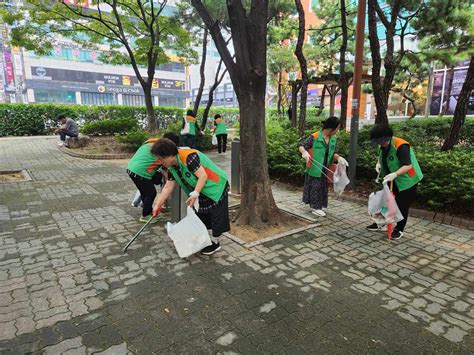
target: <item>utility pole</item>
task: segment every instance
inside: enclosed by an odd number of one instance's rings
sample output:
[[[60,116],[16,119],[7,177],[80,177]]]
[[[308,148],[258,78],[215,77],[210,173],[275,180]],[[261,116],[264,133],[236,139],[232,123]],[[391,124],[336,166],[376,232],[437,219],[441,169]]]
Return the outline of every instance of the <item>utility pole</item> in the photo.
[[[431,98],[433,85],[434,67],[434,63],[431,63],[429,69],[429,76],[428,81],[427,94],[425,108],[425,118],[428,118],[430,114]]]
[[[350,144],[349,163],[349,178],[350,180],[349,189],[355,189],[356,167],[359,123],[361,89],[362,73],[363,60],[364,38],[365,24],[366,0],[358,0],[358,7],[357,17],[356,38],[355,60],[354,69],[353,90],[352,103],[352,111]]]

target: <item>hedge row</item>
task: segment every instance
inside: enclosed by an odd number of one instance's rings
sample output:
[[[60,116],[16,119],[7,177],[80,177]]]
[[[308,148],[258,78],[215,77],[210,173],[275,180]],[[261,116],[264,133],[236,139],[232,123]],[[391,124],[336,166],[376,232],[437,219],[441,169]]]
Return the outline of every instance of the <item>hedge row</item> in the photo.
[[[464,143],[447,152],[441,152],[439,148],[439,141],[448,133],[449,125],[449,119],[421,120],[393,124],[395,134],[405,138],[412,144],[425,177],[419,185],[417,204],[421,207],[470,215],[474,213],[474,157],[473,147],[474,143],[473,135],[474,119],[468,119],[462,135]],[[304,175],[304,165],[300,155],[297,150],[300,138],[295,130],[284,127],[280,124],[269,123],[267,129],[267,144],[269,168],[273,177],[289,179],[294,182],[302,183]],[[370,126],[360,130],[356,172],[358,181],[371,185],[376,191],[382,186],[377,186],[374,181],[376,177],[375,166],[377,155],[377,148],[371,145],[369,141]],[[338,152],[346,158],[349,154],[349,134],[345,132],[338,132]]]
[[[81,127],[88,122],[92,122],[100,120],[131,119],[136,120],[141,128],[145,128],[147,123],[147,116],[145,107],[120,106],[97,106],[75,105],[39,104],[9,104],[5,103],[0,105],[0,136],[44,135],[50,133],[50,127],[56,126],[54,119],[58,114],[62,113],[74,119]],[[181,120],[185,113],[185,109],[177,107],[156,107],[155,112],[157,119],[158,128],[165,128],[171,123],[175,123]],[[232,108],[228,108],[212,107],[209,116],[208,126],[212,125],[212,119],[215,113],[219,113],[224,116],[231,126],[238,121],[239,117],[238,109]],[[198,112],[198,117],[201,117],[203,109]]]

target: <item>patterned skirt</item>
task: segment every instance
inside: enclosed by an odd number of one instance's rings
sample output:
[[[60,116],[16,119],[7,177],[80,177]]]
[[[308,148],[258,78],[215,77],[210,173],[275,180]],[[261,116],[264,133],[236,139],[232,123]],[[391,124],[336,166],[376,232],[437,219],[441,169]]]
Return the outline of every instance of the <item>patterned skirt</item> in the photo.
[[[303,203],[309,204],[312,209],[318,209],[327,208],[328,204],[328,185],[326,176],[318,177],[312,177],[305,173],[305,178],[303,194]]]

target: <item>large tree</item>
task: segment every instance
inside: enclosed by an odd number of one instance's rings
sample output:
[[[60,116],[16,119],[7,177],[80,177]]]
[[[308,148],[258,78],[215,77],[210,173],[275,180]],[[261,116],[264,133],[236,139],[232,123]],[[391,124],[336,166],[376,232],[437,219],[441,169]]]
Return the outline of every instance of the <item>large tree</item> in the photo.
[[[113,64],[130,64],[143,90],[147,112],[149,130],[154,131],[157,127],[152,98],[152,89],[157,65],[170,61],[166,51],[172,49],[180,58],[193,57],[195,52],[188,48],[189,36],[177,19],[162,15],[168,1],[136,0],[95,0],[88,8],[65,1],[35,0],[26,0],[22,6],[3,13],[4,20],[10,24],[15,24],[11,32],[11,44],[23,47],[40,55],[49,55],[59,40],[66,37],[86,48],[106,48],[107,53],[99,58],[105,62]],[[139,68],[144,66],[146,74]]]
[[[346,127],[347,112],[348,90],[351,82],[350,77],[350,72],[352,69],[352,65],[348,59],[354,56],[355,36],[355,16],[357,12],[355,6],[351,3],[344,0],[320,0],[316,9],[318,16],[322,21],[321,25],[312,29],[312,41],[316,50],[315,53],[320,59],[319,70],[319,74],[326,74],[339,73],[338,85],[341,93],[341,109],[340,116],[342,129]]]
[[[308,70],[307,61],[303,52],[303,48],[305,40],[306,31],[305,12],[301,0],[295,0],[295,3],[298,15],[298,32],[297,43],[295,49],[295,54],[298,60],[300,67],[301,82],[300,97],[300,112],[298,130],[301,136],[304,134],[306,123],[306,109],[307,101],[308,81],[309,79],[308,74]]]
[[[388,124],[387,108],[389,96],[394,78],[397,70],[403,58],[407,52],[405,45],[405,40],[408,35],[412,34],[410,26],[413,20],[417,15],[419,8],[420,2],[416,0],[397,0],[389,1],[386,6],[381,6],[382,0],[368,0],[368,18],[369,38],[372,60],[372,82],[373,92],[377,110],[376,123],[384,124]],[[378,24],[382,25],[385,31],[385,43],[386,47],[384,56],[382,61],[381,43],[378,32]],[[385,72],[382,78],[381,70],[382,64],[384,65]],[[395,41],[398,36],[399,49],[395,47]]]
[[[424,52],[433,59],[445,64],[452,66],[457,62],[464,60],[470,60],[464,84],[458,97],[453,119],[449,133],[441,149],[446,150],[452,149],[459,139],[461,129],[464,123],[467,112],[469,97],[472,93],[474,89],[474,9],[471,2],[463,0],[429,0],[423,2],[418,15],[414,22],[414,27],[417,31],[417,35],[421,40],[421,47]]]
[[[281,219],[281,215],[273,197],[267,163],[265,124],[265,108],[267,56],[267,24],[270,17],[268,0],[252,0],[249,6],[245,7],[241,0],[226,0],[226,6],[228,17],[228,23],[232,37],[235,59],[233,59],[231,52],[226,44],[223,32],[223,24],[213,17],[205,2],[201,0],[191,0],[193,5],[207,26],[222,59],[228,71],[239,102],[240,114],[241,159],[242,175],[242,194],[241,205],[236,220],[237,224],[263,227],[269,224],[277,224]]]

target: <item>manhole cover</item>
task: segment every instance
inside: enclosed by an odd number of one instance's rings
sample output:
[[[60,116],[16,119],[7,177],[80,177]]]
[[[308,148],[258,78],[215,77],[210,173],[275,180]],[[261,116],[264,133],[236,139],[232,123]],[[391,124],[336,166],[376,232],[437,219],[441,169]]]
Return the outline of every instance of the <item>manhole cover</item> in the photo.
[[[18,182],[27,181],[31,181],[32,179],[28,172],[25,170],[15,170],[13,171],[0,171],[0,183]]]

